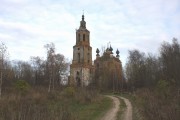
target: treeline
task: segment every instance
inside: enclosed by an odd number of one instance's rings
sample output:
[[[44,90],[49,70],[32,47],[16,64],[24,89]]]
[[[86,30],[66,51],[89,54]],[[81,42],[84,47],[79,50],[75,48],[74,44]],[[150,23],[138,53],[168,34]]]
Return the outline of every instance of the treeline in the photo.
[[[8,56],[8,50],[5,44],[1,43],[0,46],[0,90],[5,90],[5,88],[7,88],[12,87],[16,81],[21,80],[26,82],[31,86],[33,87],[38,86],[46,86],[48,91],[49,92],[55,88],[61,86],[68,78],[68,67],[69,63],[67,59],[62,54],[58,53],[55,52],[55,46],[53,43],[47,44],[43,47],[46,49],[47,55],[46,59],[44,59],[38,56],[34,57],[31,57],[29,61],[20,61],[22,60],[9,61]]]
[[[126,76],[128,83],[128,90],[134,93],[135,96],[134,101],[138,107],[134,109],[137,113],[141,113],[146,120],[150,120],[154,119],[159,120],[178,120],[180,117],[180,61],[180,44],[179,44],[177,39],[173,37],[172,43],[167,42],[163,42],[160,47],[158,55],[154,55],[150,53],[148,54],[143,53],[145,52],[141,52],[138,50],[133,50],[129,51],[129,55],[128,60],[126,64],[125,70]],[[136,118],[139,119],[141,118]]]
[[[64,82],[68,83],[69,69],[69,63],[67,59],[61,54],[56,52],[55,46],[53,43],[47,44],[44,47],[48,56],[44,59],[38,56],[34,57],[31,57],[29,61],[22,61],[18,60],[14,61],[10,61],[8,58],[8,50],[5,44],[0,43],[0,120],[35,120],[83,120],[87,118],[94,119],[99,117],[102,113],[108,109],[111,104],[111,101],[101,96],[96,89],[85,88],[69,86],[64,86]]]
[[[126,69],[126,76],[131,89],[135,89],[145,87],[150,87],[154,86],[161,80],[163,80],[167,82],[172,85],[177,86],[179,89],[180,87],[180,44],[179,44],[177,39],[175,38],[174,38],[171,43],[166,42],[162,43],[161,47],[160,47],[158,55],[154,55],[150,53],[146,55],[144,52],[140,52],[139,50],[133,50],[129,51],[129,54],[128,61],[126,64],[125,71]]]

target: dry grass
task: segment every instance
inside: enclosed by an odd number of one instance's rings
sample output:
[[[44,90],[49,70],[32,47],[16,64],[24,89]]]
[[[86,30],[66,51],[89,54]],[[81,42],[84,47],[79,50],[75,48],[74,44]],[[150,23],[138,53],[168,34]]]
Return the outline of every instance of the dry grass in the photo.
[[[171,90],[168,94],[164,95],[161,93],[160,95],[159,92],[155,90],[145,89],[141,89],[136,92],[135,101],[137,107],[138,105],[138,113],[139,111],[143,115],[146,120],[154,120],[152,119],[161,120],[179,120],[180,116],[180,98],[178,95],[177,97],[176,91]]]
[[[53,102],[57,100],[59,96],[55,96],[52,94],[47,94],[47,92],[42,90],[34,90],[32,89],[27,92],[27,93],[22,95],[21,93],[15,91],[11,93],[5,94],[1,100],[0,101],[0,119],[3,120],[42,120],[40,119],[47,120],[52,120],[50,119],[57,120],[55,119],[61,120],[65,117],[69,119],[69,120],[73,119],[71,116],[70,112],[67,110],[66,111],[67,108],[62,105],[55,107],[51,107],[53,106]]]
[[[93,120],[94,118],[99,116],[104,110],[108,109],[108,105],[110,104],[110,100],[103,100],[103,98],[99,95],[97,91],[88,89],[66,88],[64,90],[60,91],[54,91],[51,93],[47,93],[47,89],[42,87],[43,88],[32,88],[27,91],[24,93],[19,92],[14,89],[8,89],[0,101],[0,120],[82,120],[86,117],[90,119],[88,120]]]

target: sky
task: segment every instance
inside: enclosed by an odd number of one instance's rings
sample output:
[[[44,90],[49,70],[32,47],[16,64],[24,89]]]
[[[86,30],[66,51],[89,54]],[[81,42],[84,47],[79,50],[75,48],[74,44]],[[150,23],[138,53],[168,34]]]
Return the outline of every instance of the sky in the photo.
[[[9,60],[20,60],[29,61],[31,56],[39,56],[46,59],[46,50],[43,45],[53,42],[56,48],[56,53],[60,53],[62,54],[71,61],[73,54],[73,47],[75,44],[75,30],[79,28],[81,17],[84,11],[86,26],[90,33],[90,43],[93,49],[92,56],[94,60],[96,56],[96,48],[99,48],[102,54],[102,48],[108,46],[106,45],[110,42],[115,52],[118,48],[120,52],[120,58],[124,67],[127,60],[128,54],[128,50],[138,49],[139,50],[146,53],[157,53],[160,45],[163,41],[171,42],[173,37],[180,39],[180,0],[0,0],[0,41],[6,44],[8,48],[9,56]]]

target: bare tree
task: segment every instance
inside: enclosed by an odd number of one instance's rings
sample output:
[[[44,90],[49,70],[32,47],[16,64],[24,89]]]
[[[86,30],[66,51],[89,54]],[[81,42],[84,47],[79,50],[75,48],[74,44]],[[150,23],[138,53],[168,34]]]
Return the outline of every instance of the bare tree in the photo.
[[[1,42],[0,47],[0,99],[2,95],[2,89],[3,79],[4,65],[4,61],[7,56],[7,48],[5,44]]]
[[[19,79],[24,80],[25,80],[29,83],[32,84],[33,72],[33,70],[31,64],[29,62],[21,61],[14,61],[13,63],[13,67],[12,68],[15,74],[16,81],[17,80],[21,80]]]
[[[179,75],[180,67],[180,44],[179,44],[177,39],[173,37],[172,44],[167,42],[165,42],[161,45],[160,52],[160,56],[161,54],[160,59],[162,64],[162,68],[164,79],[165,79],[172,83],[176,83],[175,84],[180,86],[180,73]]]
[[[31,62],[33,70],[34,84],[34,85],[38,85],[42,84],[42,82],[43,78],[42,80],[44,73],[45,75],[45,66],[44,65],[45,61],[41,58],[37,56],[38,57],[31,57]]]
[[[145,71],[145,53],[142,52],[142,53],[137,50],[131,50],[133,51],[129,51],[128,63],[127,61],[126,66],[126,74],[128,81],[131,86],[132,90],[134,90],[134,88],[138,88],[143,87],[144,83]]]
[[[64,56],[65,55],[60,54],[56,54],[55,51],[55,45],[52,43],[45,45],[45,47],[47,50],[47,57],[46,64],[47,70],[46,70],[47,72],[46,73],[49,79],[49,85],[48,92],[50,92],[52,87],[52,90],[54,90],[56,84],[57,87],[57,85],[61,85],[62,79],[63,78],[67,75],[67,69],[69,64],[66,60]]]
[[[55,78],[57,82],[58,85],[61,85],[62,79],[64,76],[67,76],[67,69],[69,64],[66,60],[64,56],[65,55],[60,54],[56,54],[55,57],[55,77],[57,78]]]
[[[54,43],[49,43],[51,44],[47,44],[43,47],[45,47],[47,51],[47,64],[49,76],[49,83],[48,92],[51,92],[51,86],[54,91],[54,87],[55,73],[54,71],[55,67],[55,47]]]

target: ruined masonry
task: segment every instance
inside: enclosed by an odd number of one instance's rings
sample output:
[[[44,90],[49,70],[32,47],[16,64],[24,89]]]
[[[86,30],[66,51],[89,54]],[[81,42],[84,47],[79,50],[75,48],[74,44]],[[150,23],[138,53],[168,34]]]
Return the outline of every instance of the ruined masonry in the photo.
[[[84,19],[84,15],[82,15],[82,19],[80,22],[80,26],[78,30],[76,30],[76,43],[73,47],[73,58],[72,63],[70,66],[70,85],[79,86],[84,87],[82,86],[87,86],[92,82],[96,83],[100,83],[106,79],[108,79],[109,82],[106,83],[109,85],[111,85],[112,81],[118,81],[116,82],[117,83],[113,82],[117,85],[121,82],[123,78],[122,71],[122,66],[121,62],[119,58],[119,50],[116,51],[116,56],[113,56],[113,49],[111,46],[111,45],[107,47],[108,48],[104,51],[102,56],[99,55],[100,52],[98,48],[96,51],[97,55],[96,54],[96,59],[94,62],[94,66],[92,63],[92,48],[90,45],[90,31],[86,29],[86,23]],[[106,76],[102,76],[102,74],[108,75]]]
[[[92,47],[90,45],[90,34],[89,30],[86,29],[86,22],[84,20],[84,15],[82,15],[82,20],[80,22],[80,26],[78,30],[76,30],[76,44],[77,45],[73,46],[73,60],[71,65],[70,66],[70,84],[76,85],[79,86],[87,86],[90,82],[92,79],[93,74],[92,73],[93,68],[92,61]]]

